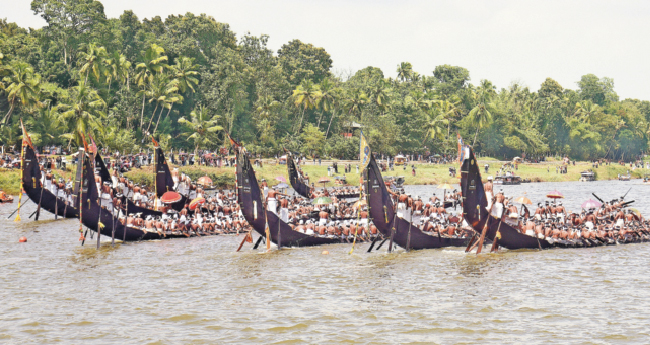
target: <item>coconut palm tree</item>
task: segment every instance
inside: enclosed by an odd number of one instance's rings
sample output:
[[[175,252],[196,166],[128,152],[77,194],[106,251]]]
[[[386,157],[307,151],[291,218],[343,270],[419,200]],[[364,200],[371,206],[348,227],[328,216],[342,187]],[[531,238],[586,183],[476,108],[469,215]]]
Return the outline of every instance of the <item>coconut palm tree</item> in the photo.
[[[179,100],[178,89],[178,80],[174,79],[170,80],[166,74],[160,74],[151,79],[147,93],[147,97],[149,97],[149,103],[156,103],[155,108],[146,131],[147,133],[155,118],[157,109],[160,107],[159,120],[168,103],[172,102],[176,102]]]
[[[324,113],[330,111],[331,111],[337,96],[338,96],[336,85],[330,78],[325,78],[320,84],[321,97],[319,103],[321,110],[321,116],[319,117],[318,126],[319,129]]]
[[[318,104],[322,95],[319,84],[314,84],[310,79],[304,79],[293,92],[292,96],[295,106],[302,109],[301,118],[295,133],[299,133],[301,129],[302,123],[304,118],[304,114],[306,110],[318,107]]]
[[[434,139],[439,136],[443,135],[445,131],[444,132],[445,127],[449,124],[449,120],[447,119],[446,114],[433,111],[427,112],[428,120],[425,127],[427,131],[425,135],[424,141],[426,142],[427,139]]]
[[[153,43],[143,54],[141,62],[136,65],[136,83],[144,90],[153,77],[155,75],[163,72],[168,67],[167,63],[168,59],[163,48]],[[143,97],[141,115],[140,128],[143,128],[145,100],[146,93],[142,92],[137,93]]]
[[[106,103],[99,95],[96,90],[88,86],[85,81],[80,81],[78,85],[71,88],[69,98],[66,103],[61,103],[60,107],[62,111],[59,116],[57,123],[67,125],[68,133],[60,136],[70,141],[75,140],[78,145],[82,145],[82,134],[88,133],[93,134],[100,133],[104,133],[104,127],[101,120],[106,117],[105,113],[101,110],[105,107]]]
[[[217,125],[220,116],[218,115],[211,116],[207,108],[201,106],[190,113],[191,119],[189,120],[182,116],[178,121],[182,126],[181,136],[186,136],[187,140],[192,142],[195,146],[195,154],[199,147],[208,147],[215,144],[217,141],[216,133],[223,130],[222,126]]]
[[[86,52],[80,52],[80,59],[83,63],[79,71],[81,73],[85,75],[85,82],[87,82],[89,74],[91,73],[99,83],[101,75],[102,77],[105,73],[105,66],[104,61],[108,56],[106,49],[102,46],[98,46],[94,43],[90,43],[88,47]]]
[[[188,57],[182,56],[178,58],[177,57],[175,65],[172,66],[173,74],[175,78],[179,82],[178,85],[181,92],[183,93],[187,92],[188,88],[192,92],[196,92],[195,89],[198,85],[199,81],[197,77],[199,74],[198,70],[199,66],[194,63],[194,59]]]
[[[48,106],[40,109],[39,110],[37,115],[26,120],[25,124],[32,134],[31,137],[33,141],[36,145],[51,145],[59,143],[61,134],[65,131],[65,124],[58,122],[59,112],[59,108]]]
[[[412,75],[413,71],[412,68],[412,64],[408,62],[403,62],[398,66],[397,71],[397,78],[404,82],[410,79]]]
[[[363,120],[363,109],[365,105],[368,101],[368,97],[364,91],[359,88],[352,88],[345,93],[344,100],[344,106],[347,110],[347,114],[355,116],[360,122]]]
[[[34,106],[40,106],[39,98],[40,96],[40,75],[34,72],[33,68],[29,64],[20,61],[16,61],[2,71],[6,76],[2,79],[10,108],[3,118],[2,123],[3,126],[7,124],[17,104],[19,104],[24,108],[28,109]]]
[[[114,51],[109,57],[105,59],[106,70],[105,73],[107,77],[107,82],[110,92],[111,85],[113,81],[119,81],[126,84],[129,90],[129,71],[132,64],[127,60],[125,56],[118,51]]]
[[[583,122],[590,124],[596,114],[601,111],[598,104],[594,103],[590,100],[584,100],[584,101],[576,103],[574,115],[579,117]]]
[[[457,96],[453,95],[453,96],[445,100],[440,100],[434,101],[434,104],[439,113],[443,116],[443,118],[447,120],[447,139],[450,134],[450,128],[451,120],[457,116],[459,112],[457,106],[460,102]]]

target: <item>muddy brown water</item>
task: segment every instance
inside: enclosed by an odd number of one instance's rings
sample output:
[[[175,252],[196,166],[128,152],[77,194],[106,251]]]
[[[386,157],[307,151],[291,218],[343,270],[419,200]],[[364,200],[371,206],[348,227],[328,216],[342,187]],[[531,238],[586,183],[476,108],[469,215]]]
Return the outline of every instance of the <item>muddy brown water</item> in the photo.
[[[92,240],[82,248],[78,240],[78,220],[55,220],[47,213],[37,222],[26,219],[36,207],[30,203],[21,210],[22,223],[5,220],[16,205],[0,205],[0,344],[54,343],[203,344],[232,343],[364,343],[387,344],[403,343],[586,344],[647,343],[650,339],[650,277],[648,270],[650,243],[583,249],[536,251],[509,251],[482,255],[466,254],[460,249],[450,249],[387,253],[384,249],[368,254],[368,244],[360,244],[351,256],[348,244],[267,252],[253,251],[248,243],[242,252],[234,253],[243,236],[223,236],[130,243],[110,248],[110,238],[103,238],[101,250],[97,251]],[[634,206],[650,216],[649,187],[636,182],[617,182],[543,183],[502,187],[508,195],[525,195],[535,202],[542,201],[546,192],[556,189],[566,194],[565,207],[574,210],[595,191],[602,198],[618,197],[633,187],[626,200],[637,200]],[[424,196],[443,192],[430,186],[408,186],[407,190]],[[28,243],[18,243],[19,236],[27,236]]]

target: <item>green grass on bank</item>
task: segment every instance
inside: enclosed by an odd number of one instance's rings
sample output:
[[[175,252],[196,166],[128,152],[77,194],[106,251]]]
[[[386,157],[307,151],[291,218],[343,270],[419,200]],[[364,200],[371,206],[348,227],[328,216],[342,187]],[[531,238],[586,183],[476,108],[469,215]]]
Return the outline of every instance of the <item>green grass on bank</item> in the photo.
[[[446,164],[442,165],[422,164],[416,164],[416,176],[412,176],[410,164],[405,168],[397,165],[394,170],[384,172],[382,176],[404,176],[406,185],[437,185],[443,183],[458,184],[459,178],[450,177],[448,171],[449,167],[455,166],[460,177],[460,169],[458,165]],[[580,177],[580,172],[592,168],[591,163],[583,162],[568,166],[568,174],[556,174],[556,167],[560,166],[560,162],[546,162],[535,164],[520,164],[518,170],[514,171],[516,175],[534,182],[555,182],[578,181]],[[186,173],[194,180],[207,175],[220,188],[233,188],[235,179],[235,168],[222,168],[187,166],[179,167],[180,171]],[[630,167],[617,164],[606,166],[601,165],[595,170],[597,180],[606,180],[617,179],[619,174],[626,174],[629,168],[633,178],[643,178],[644,174],[650,174],[650,169],[637,169],[632,171]],[[258,180],[266,179],[271,186],[281,183],[275,179],[281,176],[288,180],[287,166],[265,163],[262,168],[256,167],[255,169]],[[9,194],[15,195],[19,193],[20,170],[0,170],[0,188]],[[153,188],[154,179],[153,166],[149,166],[127,172],[125,176],[137,183]],[[339,162],[339,172],[336,176],[346,176],[348,185],[358,185],[360,176],[356,171],[356,161]],[[311,181],[316,182],[322,177],[327,177],[327,163],[314,165],[310,162],[300,167],[309,175]],[[482,170],[482,177],[494,176],[504,162],[479,159],[479,165]],[[68,165],[68,170],[53,170],[55,177],[74,178],[75,165]],[[344,163],[352,163],[352,173],[342,174]],[[328,177],[332,181],[325,184],[326,188],[335,186],[333,177]],[[485,175],[483,168],[485,164],[489,164],[489,172]],[[319,188],[324,185],[316,183]]]

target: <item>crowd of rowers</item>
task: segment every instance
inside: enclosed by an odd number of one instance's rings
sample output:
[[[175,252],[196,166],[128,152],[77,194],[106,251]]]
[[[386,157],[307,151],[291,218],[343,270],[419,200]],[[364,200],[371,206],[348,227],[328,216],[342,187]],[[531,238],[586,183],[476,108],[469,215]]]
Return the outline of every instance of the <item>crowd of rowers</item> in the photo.
[[[147,232],[156,232],[162,235],[175,234],[185,235],[222,234],[235,234],[249,229],[249,225],[242,216],[239,206],[236,201],[234,192],[217,191],[213,196],[207,196],[202,188],[193,183],[186,175],[179,182],[179,191],[187,191],[188,200],[181,211],[175,211],[167,204],[161,203],[159,198],[145,186],[137,184],[118,173],[118,169],[112,171],[112,183],[107,181],[103,183],[99,175],[95,174],[95,182],[100,195],[100,204],[103,210],[113,213],[121,224]],[[72,206],[77,204],[77,196],[73,192],[73,184],[70,179],[67,184],[61,177],[58,182],[49,169],[42,176],[43,186],[59,198],[61,208],[66,204]],[[133,205],[150,210],[157,210],[161,212],[159,216],[147,215],[128,209],[127,200]],[[202,203],[194,210],[189,210],[190,201],[202,197],[206,200]]]
[[[294,230],[309,235],[331,238],[339,238],[344,241],[351,241],[355,235],[361,240],[366,240],[377,235],[377,228],[369,223],[367,207],[357,201],[359,199],[347,200],[338,198],[332,191],[325,189],[314,194],[318,196],[327,196],[331,199],[331,203],[316,205],[312,204],[309,199],[298,196],[292,196],[281,193],[277,190],[269,187],[266,181],[262,179],[261,186],[265,195],[266,210],[277,215]],[[353,194],[354,187],[345,187],[343,195]],[[358,186],[355,193],[359,193]]]
[[[435,193],[429,199],[426,203],[422,200],[421,196],[414,196],[404,193],[396,193],[388,189],[397,205],[396,216],[410,222],[411,226],[415,226],[427,234],[438,237],[459,238],[464,238],[473,235],[473,230],[463,221],[462,217],[458,217],[447,212],[444,205],[446,201],[453,204],[460,199],[460,192],[455,191],[445,194],[441,200]]]
[[[485,185],[485,190],[489,200],[488,209],[494,217],[499,218],[524,234],[546,240],[553,244],[588,246],[645,241],[650,239],[650,224],[639,214],[625,208],[626,204],[622,198],[603,203],[599,208],[584,209],[580,212],[568,212],[560,201],[548,201],[538,204],[533,214],[523,204],[521,213],[514,204],[512,198],[507,198],[501,190],[492,197],[493,187],[490,180]]]

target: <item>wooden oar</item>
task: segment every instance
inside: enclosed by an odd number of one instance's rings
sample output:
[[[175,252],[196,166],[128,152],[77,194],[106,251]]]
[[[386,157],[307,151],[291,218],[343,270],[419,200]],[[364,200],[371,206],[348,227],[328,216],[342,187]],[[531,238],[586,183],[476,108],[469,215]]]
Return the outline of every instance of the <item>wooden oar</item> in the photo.
[[[386,238],[382,240],[376,250],[379,250],[386,241],[390,239],[388,238]]]
[[[243,246],[244,244],[251,235],[252,230],[248,232],[244,237],[236,251],[237,252],[239,252]]]
[[[102,224],[101,222],[101,218],[102,208],[100,204],[99,215],[97,225],[97,229],[96,229],[98,237],[97,240],[97,249],[101,248],[100,247],[100,235],[101,231],[100,224]]]
[[[111,212],[112,218],[112,234],[111,239],[113,249],[115,246],[115,217]]]
[[[256,250],[259,246],[261,242],[264,238],[263,236],[260,236],[255,244],[253,248],[253,250]]]
[[[37,206],[35,221],[38,221],[40,215],[41,203],[44,189],[42,185],[41,186],[41,191],[39,199],[38,208]],[[40,182],[39,180],[39,184],[41,184]],[[31,218],[31,214],[30,217],[28,218]]]
[[[474,242],[476,239],[476,233],[474,233],[471,238],[465,251],[466,253],[470,251],[472,249]],[[439,236],[440,238],[440,233]]]
[[[483,245],[485,238],[485,236],[487,232],[488,226],[490,222],[491,218],[491,212],[495,204],[495,202],[493,202],[488,212],[488,216],[485,222],[485,224],[478,242],[477,256],[482,250]],[[480,210],[479,213],[480,215]]]
[[[410,249],[411,231],[412,223],[413,219],[412,218],[413,214],[413,210],[411,206],[410,218],[409,227],[407,237],[407,242],[406,251],[408,252]]]
[[[9,219],[15,214],[15,213],[19,211],[19,209],[23,207],[27,202],[31,200],[31,199],[28,198],[24,203],[23,203],[6,218]]]
[[[55,195],[55,220],[59,219],[58,218],[58,196]],[[58,194],[58,189],[57,192]]]
[[[127,221],[129,216],[128,213],[128,208],[129,202],[128,196],[125,196],[126,206],[125,222],[124,226],[123,235],[123,242],[125,242],[127,226]]]
[[[373,240],[370,247],[369,248],[367,252],[370,253],[372,250],[376,242],[380,235],[378,232]]]

